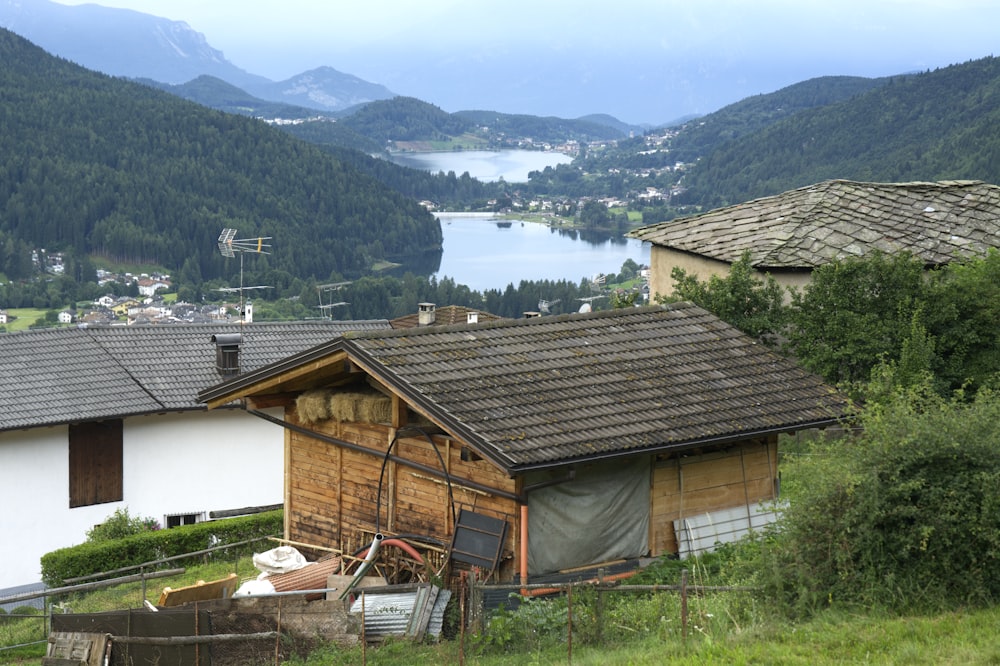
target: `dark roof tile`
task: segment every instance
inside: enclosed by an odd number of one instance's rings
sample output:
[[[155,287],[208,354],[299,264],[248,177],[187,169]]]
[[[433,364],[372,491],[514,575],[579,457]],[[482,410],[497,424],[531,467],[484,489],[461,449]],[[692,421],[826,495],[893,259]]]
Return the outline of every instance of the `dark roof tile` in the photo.
[[[695,305],[677,304],[666,308],[657,307],[506,321],[483,325],[359,334],[344,342],[347,350],[380,367],[383,381],[401,388],[430,413],[464,429],[471,442],[509,470],[677,445],[689,445],[748,434],[788,430],[836,420],[846,409],[845,399],[820,380]]]
[[[760,268],[811,269],[834,260],[862,255],[873,248],[886,252],[909,251],[929,265],[945,263],[969,254],[984,254],[988,248],[1000,246],[1000,187],[977,181],[890,183],[867,183],[839,180],[831,180],[772,196],[634,230],[627,235],[659,245],[732,263],[749,249],[753,266]]]
[[[6,430],[167,411],[205,409],[197,400],[197,391],[221,381],[216,366],[216,347],[211,341],[212,334],[242,332],[241,365],[248,372],[335,338],[348,331],[388,329],[387,320],[349,322],[322,321],[233,325],[168,325],[164,326],[54,329],[0,335],[0,357],[4,361],[5,379],[0,385],[0,430]]]

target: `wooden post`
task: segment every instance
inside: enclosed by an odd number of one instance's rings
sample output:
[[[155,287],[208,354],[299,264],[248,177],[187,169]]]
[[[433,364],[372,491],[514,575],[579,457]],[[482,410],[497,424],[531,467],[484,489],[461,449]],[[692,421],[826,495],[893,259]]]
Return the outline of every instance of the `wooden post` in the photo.
[[[463,570],[460,574],[459,602],[460,606],[460,632],[459,655],[459,665],[464,666],[464,644],[466,617],[465,598],[466,588],[467,572]]]
[[[572,598],[573,584],[569,583],[567,590],[567,646],[568,654],[567,652],[568,663],[572,664]]]
[[[688,613],[687,602],[688,590],[687,592],[688,574],[688,569],[682,569],[680,587],[682,631],[682,639],[686,640],[687,634]]]
[[[280,647],[281,625],[282,597],[278,597],[277,616],[276,622],[275,653],[275,664],[280,664]]]
[[[362,665],[366,665],[366,644],[365,621],[365,589],[360,589],[361,601],[361,622],[362,620],[361,633],[362,659]]]
[[[597,644],[600,645],[603,643],[603,628],[604,620],[603,616],[604,596],[603,590],[604,582],[605,570],[603,567],[598,569],[598,584],[596,588],[597,593],[596,606],[596,618]]]

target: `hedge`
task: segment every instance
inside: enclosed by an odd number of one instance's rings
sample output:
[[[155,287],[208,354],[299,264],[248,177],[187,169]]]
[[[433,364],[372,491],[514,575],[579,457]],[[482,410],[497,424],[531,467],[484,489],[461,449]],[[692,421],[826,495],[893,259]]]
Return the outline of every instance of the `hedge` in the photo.
[[[283,510],[277,510],[244,517],[224,519],[147,532],[116,540],[93,543],[89,542],[49,552],[41,557],[43,583],[51,587],[64,586],[66,580],[138,565],[228,544],[281,534],[283,530]],[[202,556],[194,556],[189,560],[171,561],[170,566],[203,561]],[[216,556],[228,559],[234,556],[233,548],[217,551]],[[237,548],[247,553],[254,550],[252,543]]]

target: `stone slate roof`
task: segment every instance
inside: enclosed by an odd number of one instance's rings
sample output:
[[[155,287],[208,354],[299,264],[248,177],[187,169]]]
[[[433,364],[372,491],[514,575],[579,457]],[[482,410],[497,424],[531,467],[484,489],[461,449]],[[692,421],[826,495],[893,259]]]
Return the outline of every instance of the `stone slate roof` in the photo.
[[[201,393],[202,401],[220,403],[254,393],[254,383],[266,382],[266,391],[302,390],[334,383],[348,371],[345,355],[508,472],[639,453],[720,444],[754,436],[832,424],[845,413],[846,401],[833,388],[697,306],[685,304],[491,322],[484,324],[358,333]],[[300,367],[327,369],[310,377],[306,387]]]
[[[450,305],[435,309],[435,326],[462,324],[466,324],[468,312],[477,312],[479,322],[494,321],[502,318],[497,315],[461,306]],[[419,326],[419,313],[414,313],[391,320],[390,323],[393,329],[415,328]]]
[[[861,256],[875,249],[888,254],[908,251],[928,265],[939,265],[963,256],[985,254],[988,248],[1000,248],[1000,187],[976,181],[872,183],[832,180],[747,202],[631,231],[628,236],[673,249],[701,255],[729,263],[737,261],[745,250],[751,252],[751,265],[759,269],[812,269],[839,259]]]
[[[222,380],[216,368],[216,345],[210,340],[213,334],[242,332],[241,367],[248,372],[351,331],[389,328],[387,320],[344,322],[324,321],[308,322],[194,325],[168,325],[152,327],[75,328],[52,329],[0,335],[0,357],[5,381],[0,382],[0,431],[161,412],[206,409],[196,398],[198,391]]]

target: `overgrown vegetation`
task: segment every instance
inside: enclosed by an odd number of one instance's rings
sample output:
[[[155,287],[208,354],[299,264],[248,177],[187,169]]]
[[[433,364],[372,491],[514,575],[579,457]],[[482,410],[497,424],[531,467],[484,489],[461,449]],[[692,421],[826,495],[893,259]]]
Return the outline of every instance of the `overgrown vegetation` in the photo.
[[[892,612],[923,613],[993,605],[1000,596],[1000,450],[1000,397],[989,389],[980,390],[971,402],[960,395],[944,399],[925,386],[894,390],[883,403],[871,403],[859,415],[860,434],[843,440],[817,440],[800,455],[783,462],[783,474],[792,481],[795,500],[785,512],[778,532],[763,540],[760,581],[766,590],[763,598],[795,619],[831,606]]]
[[[110,541],[160,529],[160,524],[152,517],[131,516],[127,507],[117,509],[103,522],[86,531],[87,542],[93,543]]]
[[[1000,296],[1000,252],[992,250],[983,256],[960,259],[934,270],[926,270],[918,258],[906,253],[888,255],[876,252],[866,256],[831,262],[814,270],[810,283],[802,291],[792,290],[789,304],[783,303],[782,292],[771,277],[754,275],[747,253],[732,265],[729,274],[701,281],[677,268],[672,275],[677,285],[672,295],[659,301],[690,300],[751,335],[776,344],[806,368],[860,400],[872,399],[868,391],[927,382],[940,396],[949,396],[960,389],[968,398],[981,388],[996,388],[1000,374]]]

